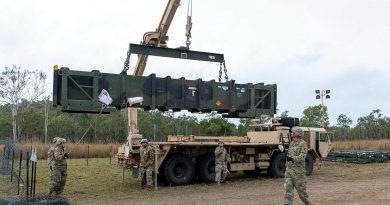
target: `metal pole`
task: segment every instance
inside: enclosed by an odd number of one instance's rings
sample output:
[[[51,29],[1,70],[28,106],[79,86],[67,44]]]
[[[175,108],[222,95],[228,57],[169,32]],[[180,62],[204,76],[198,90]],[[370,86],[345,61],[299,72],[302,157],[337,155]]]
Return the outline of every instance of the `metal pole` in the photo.
[[[27,152],[26,159],[26,197],[28,197],[29,193],[29,152]]]
[[[324,128],[324,102],[323,98],[325,94],[325,91],[323,90],[321,90],[321,97],[322,105],[321,103],[322,107],[321,109],[322,111],[322,119],[321,117],[322,124],[322,128]]]
[[[6,169],[9,170],[9,166],[10,154],[10,150],[8,146],[7,152],[7,156],[6,165]]]
[[[48,106],[47,100],[48,102],[48,97],[45,101],[45,144],[47,144],[47,140],[48,136],[47,133],[48,135],[48,115],[49,111]]]
[[[30,191],[30,195],[32,195],[33,189],[34,171],[35,164],[34,161],[31,161],[31,176]]]
[[[17,187],[18,185],[17,190],[17,195],[19,195],[20,191],[20,184],[21,170],[22,156],[22,151],[20,151],[19,164],[19,169],[17,181]]]
[[[33,198],[35,196],[36,184],[36,176],[37,162],[35,162],[34,171],[34,183],[33,187],[34,185],[33,192]]]
[[[13,180],[13,174],[14,162],[15,152],[13,148],[12,151],[12,155],[11,170],[11,183]]]
[[[152,141],[156,141],[155,136],[156,138],[156,124],[153,125],[154,129],[153,136],[154,136],[154,140]]]
[[[155,159],[154,162],[154,190],[158,190],[157,176],[158,170],[158,155],[157,151],[158,151],[156,147],[154,150]]]

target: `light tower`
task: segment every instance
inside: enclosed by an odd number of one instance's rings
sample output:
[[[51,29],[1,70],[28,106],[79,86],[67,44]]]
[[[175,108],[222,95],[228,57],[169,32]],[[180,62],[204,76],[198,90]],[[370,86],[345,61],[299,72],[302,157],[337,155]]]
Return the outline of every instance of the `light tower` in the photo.
[[[324,129],[324,97],[325,95],[325,99],[330,99],[330,90],[315,90],[316,95],[316,99],[321,99],[321,110],[322,114],[321,121],[322,126]]]

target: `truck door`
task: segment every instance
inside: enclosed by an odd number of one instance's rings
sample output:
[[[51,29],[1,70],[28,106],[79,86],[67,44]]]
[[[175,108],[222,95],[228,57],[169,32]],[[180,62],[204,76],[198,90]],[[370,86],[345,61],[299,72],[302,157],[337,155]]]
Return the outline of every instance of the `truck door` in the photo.
[[[330,151],[331,147],[330,137],[330,133],[326,133],[316,132],[316,146],[317,152],[322,158],[326,158],[327,156]]]

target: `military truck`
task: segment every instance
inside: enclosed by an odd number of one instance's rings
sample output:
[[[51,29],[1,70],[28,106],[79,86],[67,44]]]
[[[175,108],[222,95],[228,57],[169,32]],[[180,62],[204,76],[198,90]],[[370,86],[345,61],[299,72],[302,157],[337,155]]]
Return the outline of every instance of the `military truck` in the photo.
[[[228,166],[228,171],[233,172],[242,171],[246,174],[255,175],[265,171],[270,175],[276,178],[284,177],[286,158],[286,152],[291,139],[290,134],[291,128],[299,124],[299,119],[295,118],[274,118],[272,123],[264,124],[252,124],[253,130],[248,132],[246,136],[210,136],[176,135],[168,136],[166,142],[150,142],[155,154],[155,158],[154,171],[164,180],[170,185],[182,185],[191,183],[196,179],[202,182],[209,183],[214,182],[215,175],[214,168],[214,151],[217,146],[219,140],[224,140],[226,148],[231,158],[231,162]],[[302,127],[304,131],[303,139],[307,142],[308,148],[308,153],[306,159],[306,174],[310,176],[313,171],[314,162],[327,156],[331,148],[330,135],[324,128]],[[139,159],[140,137],[133,135],[126,144],[118,148],[117,161],[117,166],[131,168],[135,177],[139,166]]]

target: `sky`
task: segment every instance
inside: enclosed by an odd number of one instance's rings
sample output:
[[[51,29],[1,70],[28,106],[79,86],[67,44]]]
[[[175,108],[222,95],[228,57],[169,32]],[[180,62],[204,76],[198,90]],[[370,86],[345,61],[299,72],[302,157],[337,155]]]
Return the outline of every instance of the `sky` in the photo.
[[[315,90],[331,90],[330,99],[325,100],[325,104],[328,108],[331,125],[337,124],[337,115],[345,114],[353,120],[355,124],[358,117],[367,115],[374,109],[381,109],[384,115],[390,116],[390,1],[386,0],[250,0],[244,1],[222,0],[193,0],[193,21],[191,50],[220,53],[224,53],[229,77],[239,83],[261,83],[278,85],[278,104],[279,114],[287,109],[290,116],[302,117],[302,111],[308,107],[320,104],[320,100],[315,99]],[[139,43],[144,33],[155,30],[166,6],[167,0],[154,0],[130,1],[120,0],[102,1],[70,0],[66,1],[44,0],[0,0],[0,72],[6,67],[16,65],[25,68],[42,70],[48,74],[47,93],[51,92],[53,65],[57,64],[75,70],[91,71],[96,69],[102,72],[119,73],[122,69],[129,43]],[[177,78],[212,80],[218,78],[219,64],[154,57],[150,57],[144,75],[155,73],[159,77],[169,76]],[[185,29],[187,10],[187,0],[182,0],[168,33],[169,38],[168,46],[173,48],[185,45]],[[136,56],[132,56],[130,63],[131,74],[136,62]]]

